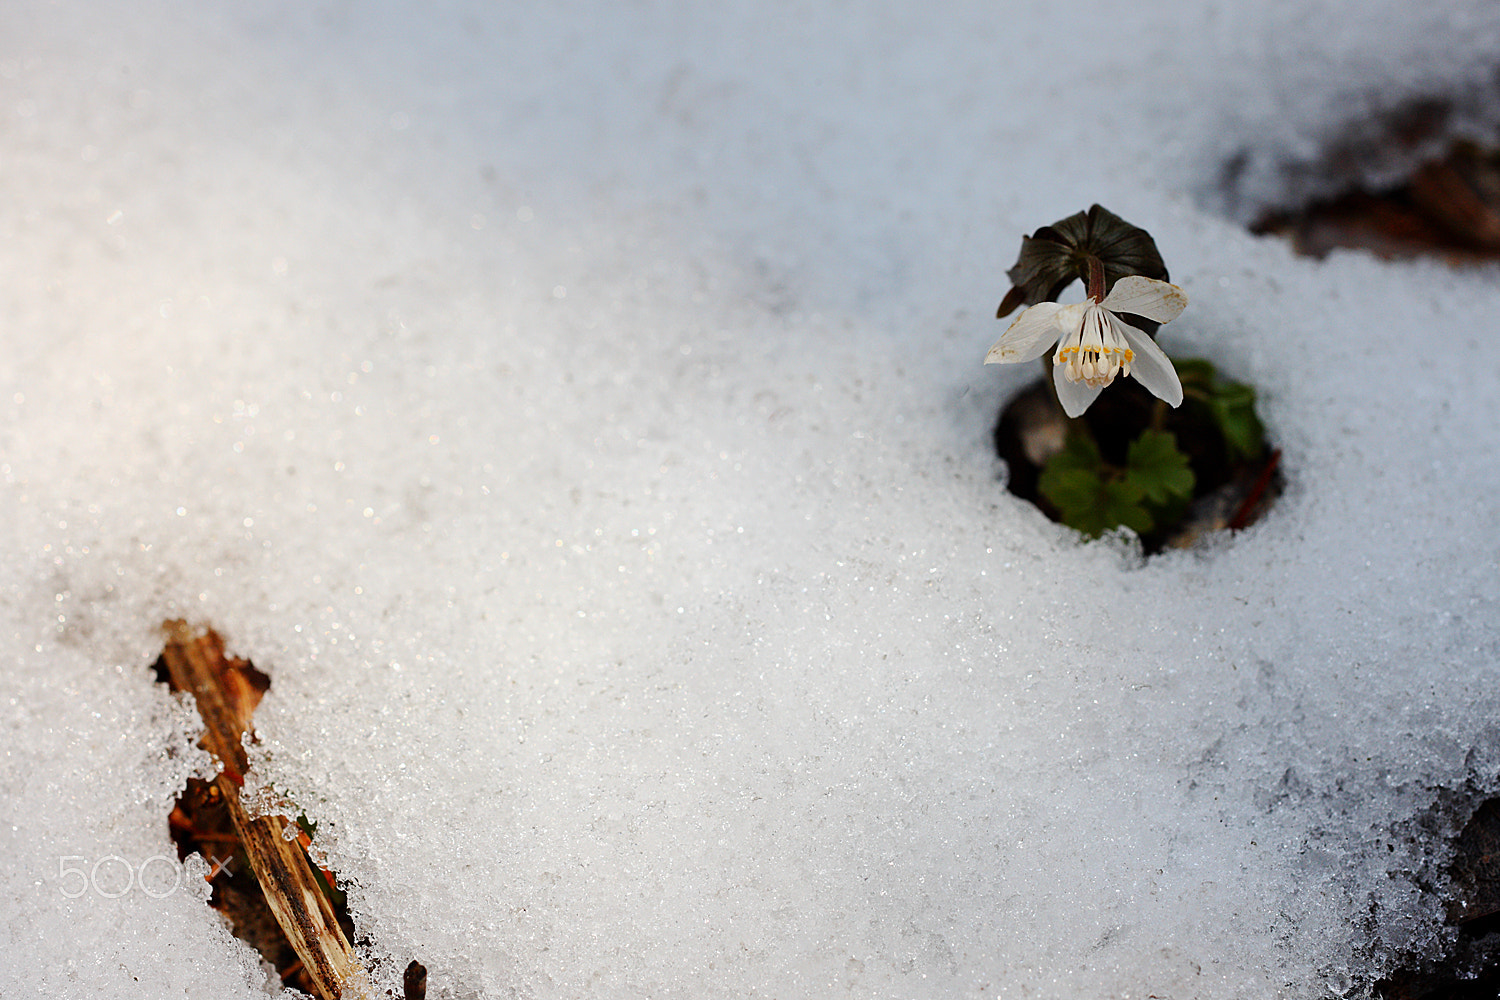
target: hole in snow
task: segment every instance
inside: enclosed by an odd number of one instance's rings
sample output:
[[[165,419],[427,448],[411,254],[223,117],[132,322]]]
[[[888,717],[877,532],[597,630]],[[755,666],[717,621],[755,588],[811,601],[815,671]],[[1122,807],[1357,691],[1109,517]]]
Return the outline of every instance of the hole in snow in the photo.
[[[1117,379],[1077,421],[1068,421],[1045,378],[1032,382],[1003,406],[994,433],[995,448],[1008,467],[1007,490],[1040,508],[1050,518],[1096,536],[1124,524],[1137,530],[1146,554],[1191,546],[1212,531],[1241,529],[1260,519],[1280,492],[1283,484],[1278,451],[1271,447],[1255,414],[1252,389],[1222,378],[1208,362],[1174,359],[1185,390],[1183,404],[1171,409],[1133,379]],[[1140,496],[1136,479],[1152,484],[1147,477],[1135,475],[1142,465],[1135,444],[1148,429],[1166,433],[1191,474],[1181,495]],[[1069,424],[1085,424],[1087,435],[1075,430],[1070,440]],[[1182,477],[1180,464],[1165,474]],[[1079,438],[1090,436],[1094,445],[1081,444]],[[1083,509],[1066,510],[1071,502]],[[1089,496],[1077,492],[1080,483]]]
[[[270,686],[270,678],[246,661],[226,655],[221,637],[214,630],[196,631],[179,621],[166,623],[168,642],[153,668],[158,681],[193,695],[206,729],[201,745],[216,757],[222,770],[212,781],[191,778],[169,816],[169,829],[182,861],[197,852],[207,863],[212,892],[208,903],[228,920],[236,936],[254,946],[276,969],[284,984],[320,998],[369,995],[368,975],[350,945],[355,932],[344,897],[332,872],[318,866],[308,855],[314,826],[302,815],[294,821],[279,815],[251,816],[240,798],[249,763],[243,744],[253,711]],[[406,971],[405,992],[409,1000],[425,996],[426,972],[414,961]]]
[[[1150,233],[1097,204],[1023,237],[1016,264],[1005,273],[1012,283],[997,309],[997,319],[1028,303],[991,348],[984,362],[1006,364],[1039,357],[1046,374],[1004,405],[994,432],[997,453],[1008,464],[1008,490],[1035,505],[1051,518],[1093,538],[1123,530],[1134,533],[1146,554],[1191,545],[1209,531],[1242,528],[1258,518],[1280,491],[1279,453],[1267,444],[1251,386],[1221,376],[1209,361],[1169,358],[1152,341],[1159,326],[1176,318],[1188,304],[1185,291],[1170,284],[1167,268]],[[1085,283],[1086,302],[1061,305],[1058,296],[1077,280]]]

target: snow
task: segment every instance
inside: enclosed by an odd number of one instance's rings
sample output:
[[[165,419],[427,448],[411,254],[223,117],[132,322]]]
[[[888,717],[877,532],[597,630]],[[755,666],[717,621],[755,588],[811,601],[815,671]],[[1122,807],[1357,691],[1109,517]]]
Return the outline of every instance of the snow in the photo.
[[[1442,940],[1440,903],[1418,890],[1442,862],[1441,844],[1405,835],[1441,789],[1500,787],[1495,747],[1500,436],[1491,417],[1500,350],[1480,319],[1500,308],[1495,270],[1337,254],[1318,263],[1243,230],[1247,217],[1358,176],[1337,154],[1389,128],[1382,114],[1443,94],[1456,104],[1438,139],[1494,126],[1481,101],[1500,21],[1484,3],[1076,4],[448,4],[62,5],[14,0],[0,14],[0,303],[4,585],[0,585],[0,996],[257,997],[278,989],[192,890],[118,891],[123,864],[164,878],[170,802],[203,761],[191,712],[150,681],[165,618],[211,623],[273,680],[256,717],[261,778],[312,817],[388,989],[412,957],[429,967],[431,997],[1323,996],[1364,989],[1403,955]],[[999,403],[1035,373],[982,367],[1020,235],[1098,201],[1152,232],[1192,305],[1161,342],[1255,384],[1289,484],[1269,519],[1231,538],[1142,562],[1124,540],[1086,544],[1006,493],[989,438]]]

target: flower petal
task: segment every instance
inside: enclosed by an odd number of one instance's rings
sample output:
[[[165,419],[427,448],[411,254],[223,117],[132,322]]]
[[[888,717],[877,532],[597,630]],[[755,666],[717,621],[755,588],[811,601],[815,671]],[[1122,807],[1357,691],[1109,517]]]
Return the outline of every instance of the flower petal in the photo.
[[[1180,315],[1187,305],[1187,297],[1181,288],[1172,284],[1138,275],[1129,275],[1118,280],[1101,304],[1112,312],[1137,315],[1159,323],[1166,323]]]
[[[988,352],[984,363],[1012,363],[1029,361],[1041,356],[1057,339],[1061,332],[1055,321],[1058,312],[1065,307],[1055,302],[1044,302],[1032,306],[1022,312]]]
[[[1143,332],[1113,317],[1116,331],[1122,334],[1134,354],[1129,374],[1155,395],[1176,408],[1182,403],[1183,392],[1180,380],[1171,361],[1156,343]]]
[[[1102,387],[1090,387],[1085,381],[1071,382],[1065,377],[1066,365],[1053,365],[1053,376],[1059,400],[1068,417],[1075,418],[1083,414],[1102,391]]]

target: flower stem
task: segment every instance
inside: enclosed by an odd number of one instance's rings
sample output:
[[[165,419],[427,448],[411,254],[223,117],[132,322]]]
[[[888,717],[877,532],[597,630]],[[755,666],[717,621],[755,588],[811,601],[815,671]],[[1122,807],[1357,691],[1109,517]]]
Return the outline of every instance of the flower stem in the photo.
[[[1086,259],[1088,270],[1086,281],[1086,289],[1088,297],[1096,302],[1102,302],[1106,294],[1104,265],[1099,257],[1091,254]]]
[[[1169,410],[1168,406],[1164,400],[1158,399],[1153,400],[1154,405],[1151,416],[1151,429],[1155,431],[1164,431],[1165,425]]]

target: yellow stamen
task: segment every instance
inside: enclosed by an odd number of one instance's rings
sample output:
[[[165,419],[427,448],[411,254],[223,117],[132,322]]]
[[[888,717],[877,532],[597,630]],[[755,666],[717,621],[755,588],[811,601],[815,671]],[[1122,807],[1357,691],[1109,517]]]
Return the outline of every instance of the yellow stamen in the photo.
[[[1084,382],[1091,387],[1100,388],[1111,384],[1117,375],[1128,375],[1135,356],[1125,339],[1116,329],[1108,312],[1099,306],[1090,306],[1085,312],[1078,330],[1063,337],[1054,356],[1054,364],[1063,366],[1064,377],[1071,382]]]

